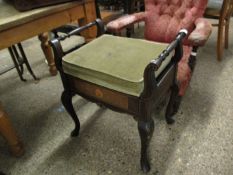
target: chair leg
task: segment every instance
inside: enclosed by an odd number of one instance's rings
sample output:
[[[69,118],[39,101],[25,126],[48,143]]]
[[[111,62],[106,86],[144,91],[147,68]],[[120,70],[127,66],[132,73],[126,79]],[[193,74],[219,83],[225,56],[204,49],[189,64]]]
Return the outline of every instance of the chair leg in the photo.
[[[178,83],[175,83],[172,88],[171,94],[170,97],[167,108],[166,109],[165,117],[167,122],[167,124],[172,124],[176,121],[173,118],[173,117],[177,112],[180,105],[179,99],[178,101],[179,97],[179,88],[177,84]]]
[[[7,113],[6,113],[0,105],[0,133],[5,139],[10,147],[10,150],[13,155],[17,157],[23,155],[24,151],[23,146],[18,137],[15,130],[14,129],[10,121],[9,121]]]
[[[224,33],[224,29],[225,25],[224,24],[224,20],[222,19],[220,19],[219,23],[218,32],[217,47],[217,57],[218,61],[221,61],[223,56],[223,51],[224,45],[223,41],[225,40],[224,37],[225,39]]]
[[[13,45],[8,48],[9,52],[14,63],[14,65],[17,71],[19,76],[22,81],[26,81],[26,80],[23,76],[24,71],[24,67],[23,64],[25,64],[29,72],[34,79],[35,80],[39,80],[39,78],[37,78],[32,70],[27,58],[24,51],[22,46],[21,43],[18,43],[16,48],[16,45]],[[18,46],[18,50],[17,48]]]
[[[22,46],[21,43],[18,43],[17,45],[21,54],[21,55],[28,70],[31,75],[34,79],[35,80],[39,80],[39,78],[37,78],[32,70],[27,58]]]
[[[150,121],[146,121],[140,120],[138,122],[138,127],[139,133],[141,140],[141,161],[140,159],[141,166],[141,170],[142,168],[143,172],[149,172],[150,170],[150,164],[148,158],[148,150],[149,144],[153,134],[154,128],[154,123],[153,119],[148,120]]]
[[[71,136],[74,137],[79,135],[80,125],[80,123],[77,115],[76,114],[76,113],[73,107],[72,100],[72,95],[69,91],[65,90],[64,90],[62,94],[61,99],[63,105],[69,114],[72,118],[75,124],[75,129],[71,132]]]
[[[225,29],[225,49],[228,49],[229,45],[228,47],[229,43],[229,30],[230,16],[229,19],[226,20]]]
[[[15,46],[14,45],[10,47],[9,46],[8,50],[11,56],[13,61],[18,74],[21,80],[21,81],[25,81],[27,80],[23,78],[23,69],[22,65],[20,65],[17,61],[17,57],[15,55],[15,48],[14,50]]]

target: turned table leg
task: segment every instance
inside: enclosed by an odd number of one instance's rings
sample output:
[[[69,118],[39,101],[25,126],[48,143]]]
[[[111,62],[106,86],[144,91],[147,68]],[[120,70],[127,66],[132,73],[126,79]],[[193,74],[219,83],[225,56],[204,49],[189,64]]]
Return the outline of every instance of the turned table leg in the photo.
[[[55,75],[57,74],[57,70],[56,68],[53,54],[52,49],[49,44],[49,33],[47,32],[45,33],[43,33],[38,36],[40,37],[38,37],[41,42],[41,47],[43,51],[45,56],[48,63],[49,69],[51,75]]]
[[[18,156],[16,157],[23,155],[24,151],[22,144],[19,139],[10,121],[9,121],[7,113],[3,110],[3,108],[0,103],[0,133],[4,138],[7,142],[10,147],[10,150],[14,156]]]

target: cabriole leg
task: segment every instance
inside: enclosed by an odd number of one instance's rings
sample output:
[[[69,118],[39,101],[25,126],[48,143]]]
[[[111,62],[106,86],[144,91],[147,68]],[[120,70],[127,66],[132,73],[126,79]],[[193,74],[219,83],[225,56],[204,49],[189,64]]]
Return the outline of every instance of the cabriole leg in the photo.
[[[150,170],[150,164],[148,158],[148,149],[151,138],[153,134],[154,128],[154,123],[153,119],[148,120],[150,121],[138,121],[138,127],[139,133],[141,140],[141,158],[140,162],[141,164],[141,168],[143,171],[144,172],[149,172]]]
[[[64,90],[62,94],[61,99],[62,103],[69,114],[72,118],[75,124],[75,129],[71,132],[71,136],[74,137],[79,135],[80,125],[80,123],[77,115],[76,114],[76,113],[73,107],[72,100],[72,95],[69,91],[65,90]]]
[[[173,118],[173,117],[177,112],[179,107],[178,100],[179,92],[179,88],[177,84],[178,83],[175,83],[172,88],[171,94],[170,97],[167,108],[166,109],[165,117],[168,124],[172,124],[176,121]]]

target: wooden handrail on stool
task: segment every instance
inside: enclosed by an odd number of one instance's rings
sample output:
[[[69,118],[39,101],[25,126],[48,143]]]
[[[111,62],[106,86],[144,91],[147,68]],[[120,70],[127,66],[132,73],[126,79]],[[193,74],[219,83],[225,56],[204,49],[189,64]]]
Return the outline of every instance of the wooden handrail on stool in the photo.
[[[0,133],[4,138],[7,142],[10,148],[10,150],[13,155],[18,157],[24,154],[24,151],[23,146],[16,133],[16,132],[13,127],[8,117],[7,113],[6,113],[0,103]]]

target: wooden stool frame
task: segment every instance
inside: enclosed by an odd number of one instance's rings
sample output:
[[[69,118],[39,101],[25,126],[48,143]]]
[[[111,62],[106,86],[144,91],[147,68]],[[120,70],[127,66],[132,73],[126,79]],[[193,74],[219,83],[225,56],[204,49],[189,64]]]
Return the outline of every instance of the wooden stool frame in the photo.
[[[172,117],[174,113],[175,101],[178,94],[178,87],[176,81],[177,65],[183,54],[182,45],[182,39],[187,35],[184,31],[179,33],[174,41],[159,55],[157,59],[151,61],[146,67],[144,71],[144,89],[139,98],[134,96],[115,91],[89,82],[80,79],[64,73],[62,66],[62,57],[71,52],[79,48],[84,45],[78,45],[67,51],[63,51],[60,41],[62,41],[71,36],[81,32],[90,27],[96,25],[97,27],[97,37],[104,33],[104,27],[103,23],[99,18],[97,20],[85,26],[78,28],[66,35],[53,39],[50,43],[54,51],[55,57],[55,62],[58,70],[59,70],[64,88],[61,98],[61,100],[65,108],[72,118],[75,124],[75,129],[72,131],[71,136],[78,136],[80,128],[80,123],[72,104],[72,97],[77,94],[91,101],[105,106],[113,110],[130,114],[134,116],[138,123],[138,128],[141,140],[141,167],[144,172],[148,172],[150,169],[148,154],[148,148],[154,129],[154,122],[152,118],[152,112],[155,108],[167,94],[170,94],[169,102],[166,111],[166,119],[168,123],[173,123],[174,121]],[[157,77],[155,77],[155,72],[166,58],[175,49],[175,53],[170,62],[163,72]]]

